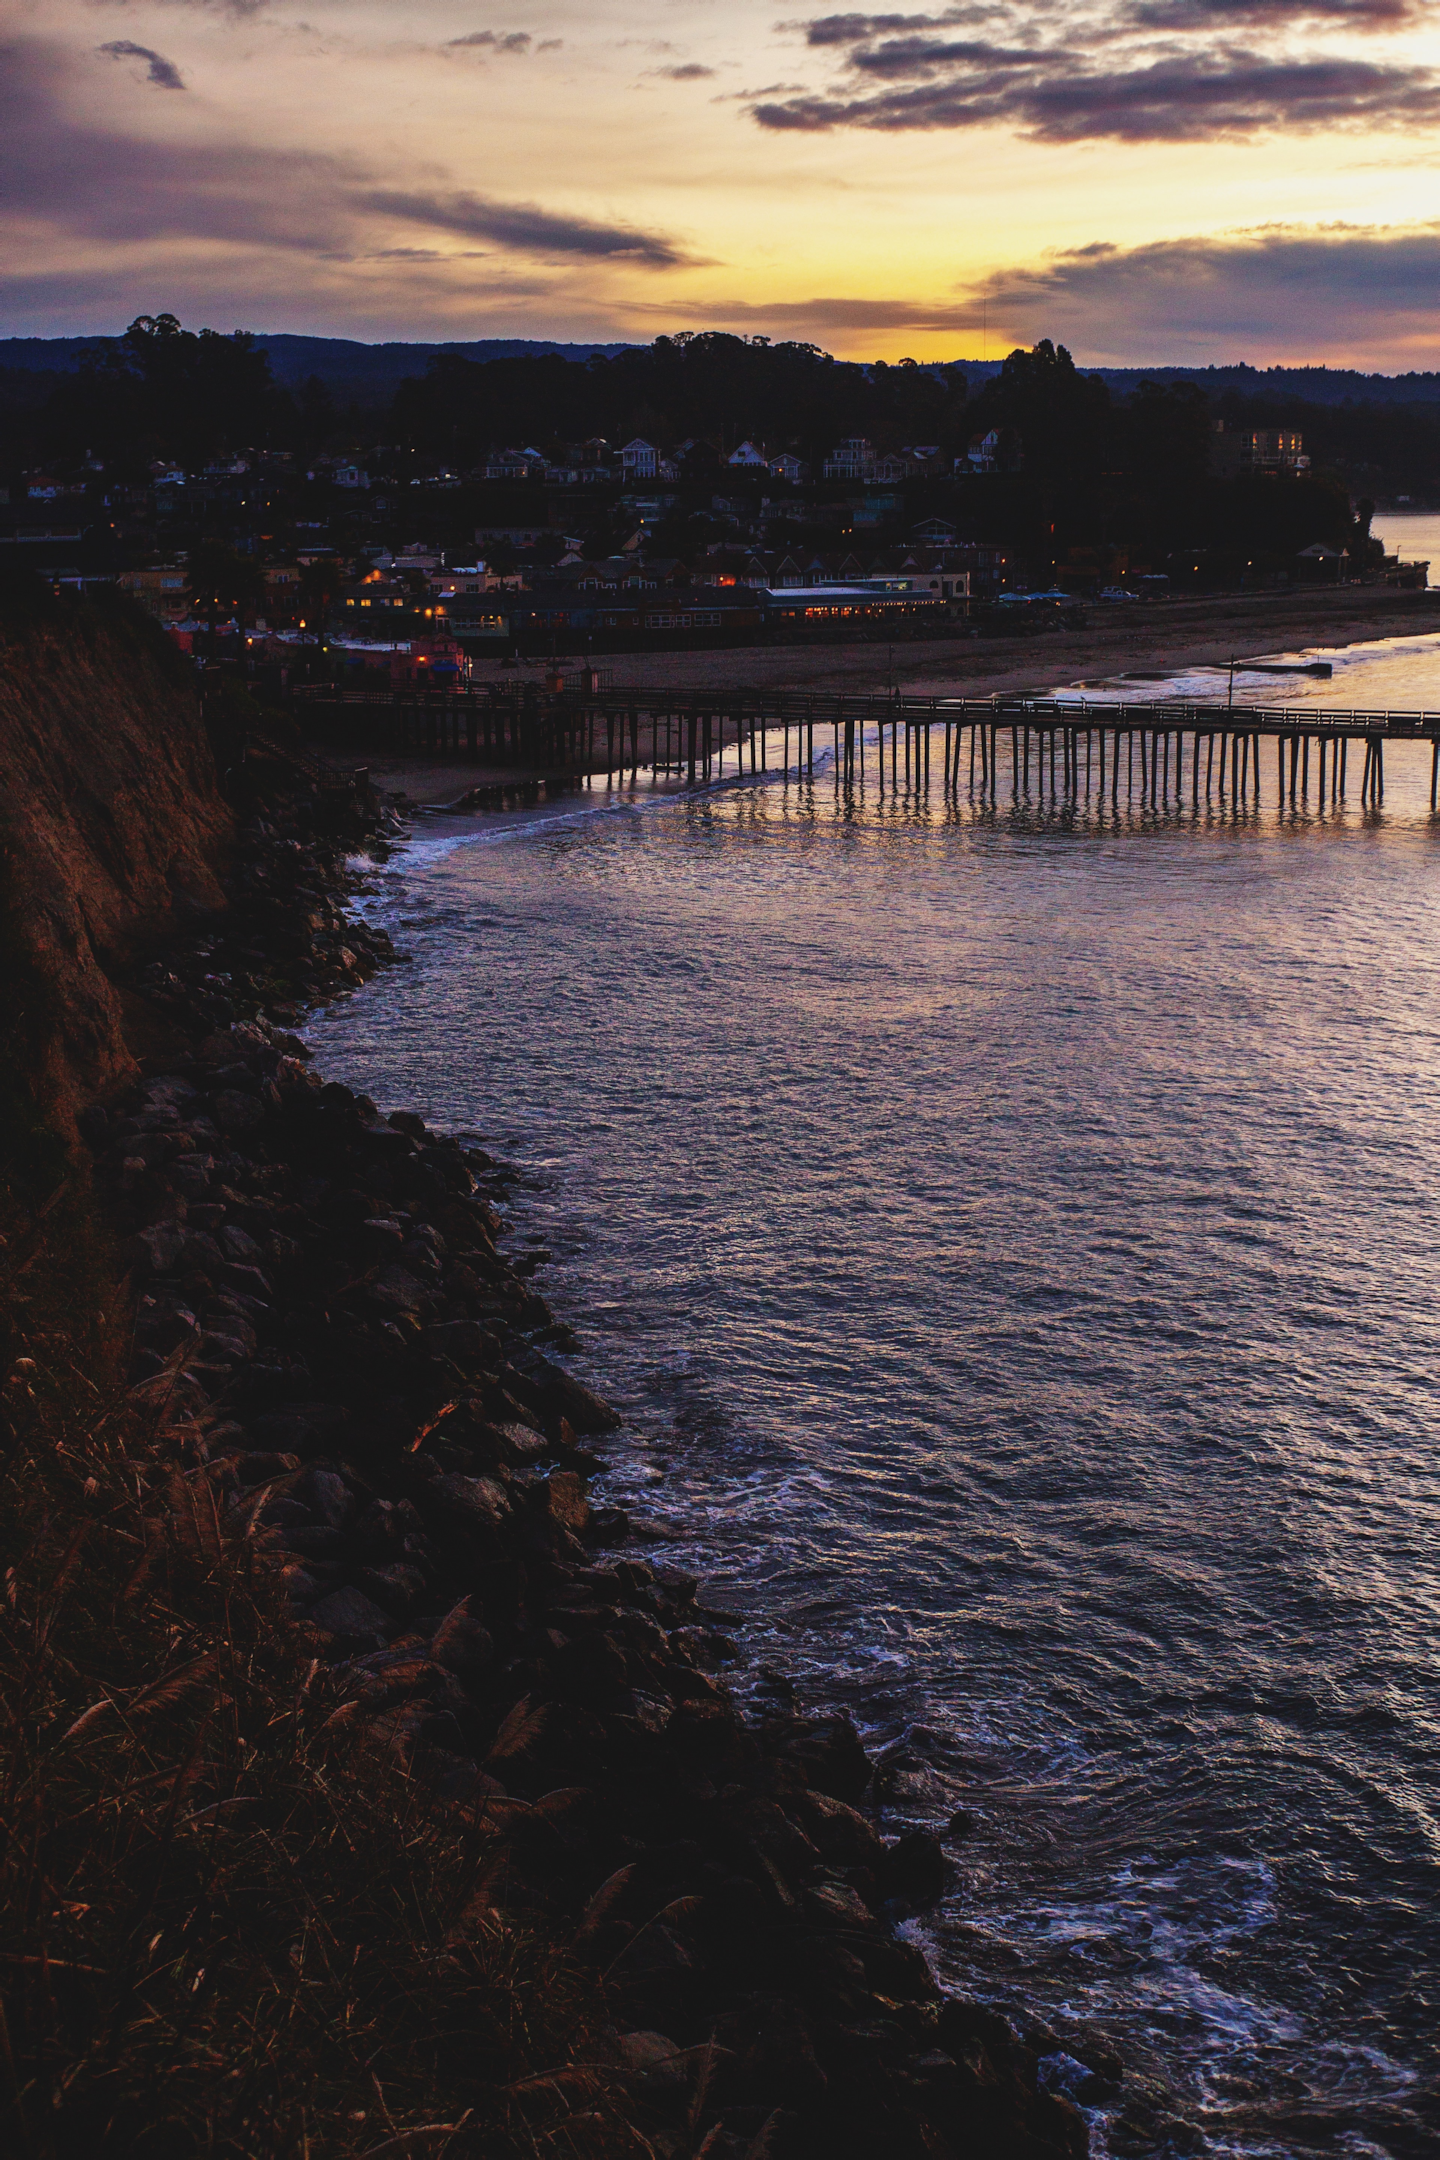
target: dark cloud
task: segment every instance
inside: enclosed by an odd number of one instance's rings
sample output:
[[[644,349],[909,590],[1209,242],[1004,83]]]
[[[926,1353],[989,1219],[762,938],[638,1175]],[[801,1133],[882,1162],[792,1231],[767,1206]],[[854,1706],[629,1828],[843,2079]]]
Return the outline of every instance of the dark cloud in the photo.
[[[890,78],[929,79],[967,65],[980,69],[1047,68],[1073,63],[1073,55],[1061,48],[1003,47],[980,41],[944,41],[914,36],[887,41],[875,47],[862,47],[851,55],[850,65],[860,72]]]
[[[392,247],[370,251],[362,259],[368,261],[448,264],[458,260],[494,260],[491,251],[480,249],[457,250],[419,247]]]
[[[981,321],[981,305],[933,305],[911,300],[834,296],[817,296],[791,301],[763,302],[718,302],[704,312],[703,323],[708,327],[770,324],[789,327],[799,334],[812,332],[888,330],[892,329],[957,331]],[[632,305],[631,313],[673,322],[673,309],[649,303]]]
[[[1218,55],[1180,55],[1143,66],[1085,70],[1063,54],[1038,56],[1033,62],[965,63],[953,78],[858,98],[806,94],[779,104],[757,103],[750,108],[759,125],[772,130],[825,131],[845,126],[884,131],[962,129],[1009,123],[1032,139],[1059,142],[1106,138],[1134,141],[1177,141],[1237,138],[1280,129],[1298,132],[1363,124],[1373,128],[1425,125],[1440,117],[1440,82],[1431,68],[1376,64],[1337,55],[1295,60],[1230,49]],[[922,59],[915,71],[934,74],[934,62]]]
[[[532,43],[530,34],[523,32],[499,33],[489,30],[480,30],[447,41],[445,49],[469,48],[474,49],[486,48],[509,54],[525,54]]]
[[[695,62],[690,62],[655,71],[663,78],[678,82],[693,81],[713,78],[717,72],[714,68]]]
[[[539,255],[581,256],[596,259],[628,259],[659,268],[681,267],[694,261],[665,236],[546,211],[535,205],[503,203],[468,193],[440,195],[383,189],[368,192],[362,199],[366,207],[386,215],[477,238],[491,239],[506,247]]]
[[[0,196],[12,217],[70,239],[112,243],[182,237],[315,252],[342,245],[351,220],[343,214],[344,169],[333,160],[242,143],[174,142],[125,133],[72,115],[68,101],[80,73],[72,57],[56,45],[18,38],[0,49]]]
[[[1314,229],[1274,228],[1228,236],[1181,238],[1127,249],[1100,244],[1059,254],[1037,267],[1012,269],[986,282],[990,315],[1057,325],[1055,335],[1076,336],[1093,350],[1140,337],[1153,345],[1158,337],[1192,346],[1198,337],[1231,353],[1246,345],[1316,352],[1394,342],[1397,335],[1433,343],[1440,330],[1440,223],[1407,228],[1337,227]]]
[[[98,48],[100,52],[116,59],[133,59],[146,63],[147,80],[159,87],[174,90],[184,90],[185,83],[176,65],[152,49],[128,40],[114,40],[103,44]]]
[[[412,193],[380,186],[377,171],[340,158],[240,142],[174,142],[123,133],[73,115],[68,102],[76,74],[74,61],[57,45],[17,39],[0,50],[0,193],[15,228],[33,226],[65,242],[170,248],[188,242],[336,262],[367,259],[392,237],[382,221],[397,220],[485,241],[512,255],[620,260],[663,270],[688,261],[678,244],[661,234],[550,213],[536,205],[499,202],[468,194]]]
[[[982,20],[1002,11],[999,6],[976,5],[949,9],[940,14],[890,15],[837,14],[805,21],[782,22],[775,26],[781,31],[802,31],[809,46],[818,48],[856,45],[871,37],[947,28],[961,23]]]
[[[1258,364],[1328,359],[1334,364],[1428,367],[1440,335],[1440,223],[1401,228],[1278,228],[1214,237],[1181,238],[1127,249],[1099,244],[1058,254],[1037,265],[1012,266],[938,304],[913,298],[822,295],[775,302],[719,301],[704,312],[703,328],[771,328],[794,336],[857,337],[883,332],[943,333],[955,355],[978,352],[982,319],[988,319],[991,352],[1046,336],[1062,339],[1087,364],[1189,364],[1249,358]],[[663,311],[657,301],[632,310],[657,319]]]
[[[1391,30],[1420,19],[1424,11],[1422,0],[1141,0],[1129,10],[1129,20],[1143,28],[1190,32],[1238,27],[1281,26],[1292,20],[1315,20],[1357,29]]]
[[[162,4],[176,5],[242,17],[254,15],[268,4],[268,0],[162,0]],[[102,5],[123,6],[128,4],[128,0],[92,0],[92,4]]]
[[[1092,245],[998,274],[962,301],[973,325],[984,299],[992,329],[1001,321],[1027,344],[1035,337],[1059,337],[1093,362],[1254,361],[1261,363],[1330,360],[1331,365],[1430,367],[1440,332],[1440,227],[1282,227],[1204,238],[1161,240],[1134,249]]]
[[[302,281],[285,281],[273,259],[258,251],[228,260],[220,282],[210,255],[169,258],[162,268],[137,271],[133,263],[50,268],[0,278],[0,301],[9,330],[43,336],[116,332],[140,310],[170,309],[192,326],[207,322],[225,329],[240,324],[367,339],[446,338],[499,335],[620,340],[628,328],[611,310],[592,300],[578,317],[573,278],[517,277],[486,264],[467,266],[468,276],[458,281],[448,255],[430,260],[376,262],[366,256],[363,268],[307,263]]]
[[[766,129],[817,132],[849,127],[888,132],[1008,126],[1035,140],[1187,141],[1352,127],[1422,127],[1440,115],[1440,72],[1407,56],[1383,64],[1353,46],[1329,52],[1247,40],[1244,33],[1322,22],[1339,31],[1391,31],[1415,20],[1425,0],[1097,0],[1055,8],[1039,0],[1012,0],[1005,7],[977,1],[926,15],[837,13],[778,26],[803,33],[807,46],[833,54],[843,70],[836,82],[779,98],[756,92],[748,101],[753,118]],[[998,15],[1005,21],[1001,36],[944,34]]]
[[[781,81],[767,85],[718,94],[710,100],[712,104],[738,103],[750,106],[755,101],[785,95],[806,93],[807,86],[801,83]]]

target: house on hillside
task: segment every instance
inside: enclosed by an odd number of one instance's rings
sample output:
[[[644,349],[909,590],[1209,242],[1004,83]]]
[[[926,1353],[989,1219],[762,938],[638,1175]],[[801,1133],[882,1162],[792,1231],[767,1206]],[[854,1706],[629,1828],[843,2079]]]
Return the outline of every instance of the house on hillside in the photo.
[[[489,481],[521,483],[539,475],[543,471],[544,461],[537,452],[513,448],[492,450],[479,470],[479,477]]]
[[[256,617],[256,628],[272,626],[275,618],[288,619],[298,611],[302,574],[300,565],[294,561],[268,564],[264,570],[265,615]]]
[[[1216,419],[1211,440],[1211,470],[1220,478],[1249,476],[1296,477],[1308,471],[1312,460],[1303,453],[1303,437],[1297,432],[1245,428]]]
[[[339,589],[336,619],[344,624],[347,634],[360,637],[393,638],[396,634],[395,615],[407,617],[414,607],[414,596],[403,582],[385,577],[373,570],[364,580],[343,584]]]
[[[563,462],[565,468],[573,473],[573,485],[590,486],[617,480],[620,475],[605,437],[593,437],[581,444],[566,444]]]
[[[634,438],[622,447],[620,455],[623,479],[627,484],[659,478],[661,452],[657,446],[642,438]]]
[[[171,623],[183,619],[187,612],[186,590],[187,576],[185,569],[177,565],[163,565],[150,568],[122,571],[115,580],[118,589],[131,595],[152,615],[163,622]]]
[[[827,479],[850,480],[864,480],[871,476],[875,455],[873,447],[866,438],[848,438],[837,444],[823,466],[823,477]]]

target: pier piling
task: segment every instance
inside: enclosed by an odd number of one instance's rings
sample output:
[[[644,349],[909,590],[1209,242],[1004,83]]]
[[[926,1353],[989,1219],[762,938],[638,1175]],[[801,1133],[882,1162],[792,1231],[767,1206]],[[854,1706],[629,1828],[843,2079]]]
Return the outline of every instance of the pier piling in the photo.
[[[1135,703],[1017,696],[984,700],[739,692],[600,690],[590,670],[576,684],[495,683],[450,689],[351,690],[331,684],[298,685],[291,703],[320,717],[353,705],[365,707],[364,737],[380,747],[531,768],[571,767],[579,784],[595,785],[603,765],[606,785],[634,784],[646,754],[653,769],[697,783],[732,773],[726,762],[733,734],[735,776],[769,771],[769,728],[780,730],[783,769],[814,777],[816,721],[829,726],[837,789],[864,783],[869,730],[880,790],[910,796],[928,796],[937,776],[946,802],[960,798],[962,749],[970,800],[998,801],[1002,734],[1008,736],[1010,800],[1046,802],[1129,801],[1165,815],[1217,801],[1247,808],[1261,799],[1262,742],[1275,740],[1277,806],[1339,806],[1346,802],[1350,740],[1364,746],[1360,799],[1368,810],[1384,801],[1384,745],[1388,740],[1421,739],[1431,743],[1429,807],[1440,813],[1440,712],[1388,713],[1155,701]],[[1310,794],[1313,746],[1316,794]]]

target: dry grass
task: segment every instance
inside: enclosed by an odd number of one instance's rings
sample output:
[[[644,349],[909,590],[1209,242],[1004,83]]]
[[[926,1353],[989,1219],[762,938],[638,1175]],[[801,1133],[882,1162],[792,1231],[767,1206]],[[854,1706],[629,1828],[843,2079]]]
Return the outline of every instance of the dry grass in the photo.
[[[307,1659],[251,1546],[223,1523],[209,1477],[182,1468],[174,1436],[120,1384],[125,1318],[83,1190],[35,1129],[15,1131],[0,1186],[4,1331],[0,1354],[0,2150],[32,2156],[173,2155],[619,2155],[647,2149],[626,2129],[604,2061],[599,1984],[557,1946],[495,1914],[462,1932],[458,1920],[482,1864],[483,1825],[439,1803],[335,1724],[324,1676]]]

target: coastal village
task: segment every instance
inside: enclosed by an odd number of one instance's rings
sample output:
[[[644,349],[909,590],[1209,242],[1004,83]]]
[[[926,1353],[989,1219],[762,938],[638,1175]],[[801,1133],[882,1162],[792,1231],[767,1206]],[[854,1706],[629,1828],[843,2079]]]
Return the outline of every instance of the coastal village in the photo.
[[[345,678],[402,685],[454,682],[487,663],[782,643],[977,637],[1083,624],[1085,609],[1227,590],[1252,593],[1363,582],[1424,585],[1425,568],[1385,557],[1362,514],[1317,478],[1300,430],[1249,426],[1177,405],[1192,482],[1261,508],[1239,545],[1165,546],[1124,532],[1140,518],[1106,503],[1104,484],[1071,471],[1074,429],[1043,409],[1028,429],[985,419],[984,399],[955,411],[956,386],[944,370],[917,371],[951,406],[910,402],[935,421],[934,439],[861,432],[812,440],[779,426],[764,438],[728,427],[570,440],[540,428],[533,440],[482,441],[452,464],[429,457],[424,444],[373,441],[378,419],[346,441],[332,412],[312,448],[230,446],[246,412],[242,399],[210,454],[136,456],[144,431],[103,452],[12,465],[0,505],[0,562],[41,570],[58,590],[112,586],[136,599],[184,650],[292,681]],[[1088,385],[1051,352],[1045,363],[1072,397]],[[1081,485],[1095,512],[1056,516]]]

